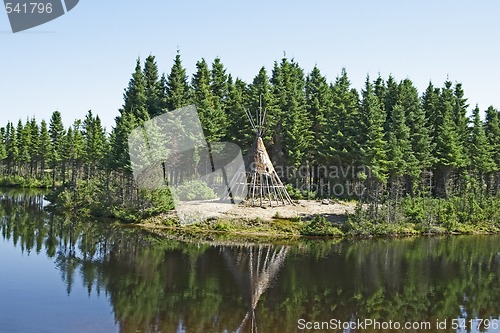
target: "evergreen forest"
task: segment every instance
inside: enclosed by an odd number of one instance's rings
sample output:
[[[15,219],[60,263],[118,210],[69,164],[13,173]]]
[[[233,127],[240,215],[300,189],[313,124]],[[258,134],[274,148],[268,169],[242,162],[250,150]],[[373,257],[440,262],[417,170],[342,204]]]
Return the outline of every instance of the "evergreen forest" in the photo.
[[[235,142],[245,152],[256,138],[244,110],[256,110],[261,106],[267,110],[264,140],[270,156],[294,199],[315,198],[333,198],[357,201],[359,208],[349,223],[412,223],[430,228],[440,227],[453,231],[464,225],[498,224],[500,219],[500,112],[492,106],[483,111],[476,105],[469,105],[462,84],[448,80],[441,84],[429,83],[425,91],[419,92],[410,78],[399,80],[394,77],[367,77],[363,87],[359,90],[352,86],[345,68],[332,82],[316,66],[307,74],[294,59],[285,58],[275,62],[271,70],[262,67],[251,82],[246,82],[231,74],[218,57],[210,63],[203,59],[197,61],[194,75],[189,76],[178,52],[169,73],[161,74],[154,55],[137,60],[129,82],[123,93],[123,103],[111,129],[105,129],[98,115],[89,110],[84,119],[75,119],[70,127],[64,127],[61,111],[54,111],[49,120],[28,119],[9,122],[0,128],[0,186],[48,187],[54,190],[49,196],[56,206],[94,215],[130,219],[161,213],[174,208],[169,188],[154,190],[138,189],[134,182],[128,152],[128,136],[134,128],[159,115],[192,104],[196,105],[207,142]]]

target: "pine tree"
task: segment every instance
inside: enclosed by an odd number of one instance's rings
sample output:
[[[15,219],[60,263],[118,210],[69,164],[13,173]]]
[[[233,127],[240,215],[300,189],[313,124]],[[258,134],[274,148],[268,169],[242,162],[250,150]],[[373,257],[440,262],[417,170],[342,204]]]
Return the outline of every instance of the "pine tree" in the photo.
[[[179,51],[176,56],[170,73],[167,78],[166,83],[166,97],[167,107],[169,110],[173,110],[189,105],[191,102],[191,93],[185,68],[183,68]]]
[[[144,79],[146,102],[146,108],[148,112],[150,118],[155,117],[163,113],[162,107],[163,93],[162,81],[159,77],[158,67],[154,55],[150,55],[145,59],[144,69],[143,73]]]

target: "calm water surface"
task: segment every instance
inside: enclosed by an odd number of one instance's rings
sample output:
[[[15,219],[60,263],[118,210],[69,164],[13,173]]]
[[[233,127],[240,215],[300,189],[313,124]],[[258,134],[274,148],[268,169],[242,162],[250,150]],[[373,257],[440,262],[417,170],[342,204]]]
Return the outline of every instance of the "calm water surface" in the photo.
[[[377,320],[380,325],[390,320],[394,323],[430,324],[431,330],[405,330],[411,332],[500,332],[500,293],[500,236],[476,236],[340,242],[305,242],[298,244],[255,245],[251,246],[157,240],[149,234],[106,223],[78,222],[73,219],[53,216],[43,209],[44,201],[40,194],[23,191],[2,191],[0,197],[0,333],[62,332],[306,332],[299,323],[329,322],[331,332],[343,332],[334,325],[368,319]],[[351,332],[388,332],[366,327]],[[486,320],[478,330],[479,319],[490,320],[487,330]],[[447,324],[438,331],[436,321]],[[465,329],[455,329],[452,324],[465,325]]]

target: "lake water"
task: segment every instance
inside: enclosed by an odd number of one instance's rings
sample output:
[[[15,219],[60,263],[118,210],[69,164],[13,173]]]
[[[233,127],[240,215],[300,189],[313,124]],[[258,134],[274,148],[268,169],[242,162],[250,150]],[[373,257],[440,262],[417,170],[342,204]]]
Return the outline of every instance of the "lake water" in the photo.
[[[500,332],[500,236],[465,236],[340,242],[326,241],[253,245],[205,242],[185,242],[155,238],[147,233],[116,224],[76,221],[70,218],[56,217],[42,209],[45,203],[41,195],[27,191],[2,191],[0,195],[0,333],[61,332],[292,332],[326,331],[332,332]],[[324,330],[308,330],[316,327]]]

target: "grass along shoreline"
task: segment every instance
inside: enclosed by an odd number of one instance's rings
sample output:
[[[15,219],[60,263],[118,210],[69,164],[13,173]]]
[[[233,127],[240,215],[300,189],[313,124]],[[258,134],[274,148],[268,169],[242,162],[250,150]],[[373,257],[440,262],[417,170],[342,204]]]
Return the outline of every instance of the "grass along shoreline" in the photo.
[[[287,206],[268,208],[237,206],[226,214],[213,217],[202,223],[181,226],[172,211],[146,215],[138,211],[133,211],[119,207],[107,207],[106,211],[86,205],[74,200],[72,196],[67,198],[71,202],[61,205],[61,198],[56,196],[49,209],[57,214],[61,213],[107,221],[120,221],[125,225],[131,225],[161,233],[176,233],[180,236],[195,236],[203,234],[208,237],[239,238],[243,236],[253,238],[294,238],[313,237],[348,238],[397,237],[426,235],[493,234],[500,233],[500,199],[495,197],[476,200],[466,197],[454,197],[447,199],[421,198],[405,198],[397,207],[380,206],[378,214],[374,215],[371,205],[361,205],[355,201],[345,202],[330,199],[328,206],[317,200],[299,200],[295,206]],[[8,188],[19,188],[24,187],[16,181]],[[32,182],[27,187],[34,187]]]
[[[194,224],[181,226],[171,214],[163,214],[145,219],[133,225],[161,236],[170,235],[176,235],[180,237],[218,239],[243,238],[271,238],[275,239],[286,238],[333,238],[342,239],[388,237],[428,236],[433,235],[493,234],[500,234],[500,224],[486,222],[477,224],[463,223],[443,225],[419,224],[409,222],[401,223],[376,223],[369,221],[357,221],[355,214],[345,214],[345,222],[331,221],[321,214],[294,218],[275,217],[270,220],[259,218],[220,218]]]

